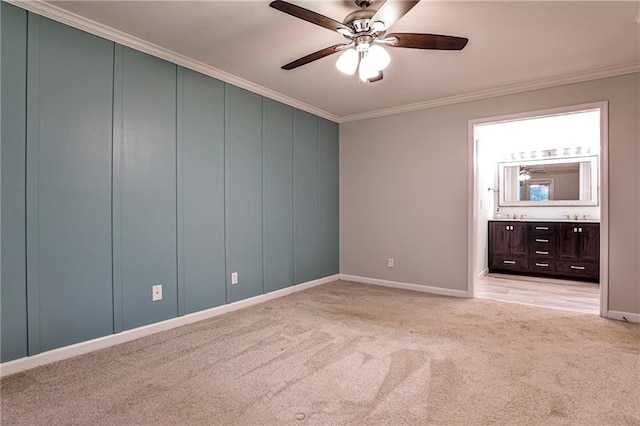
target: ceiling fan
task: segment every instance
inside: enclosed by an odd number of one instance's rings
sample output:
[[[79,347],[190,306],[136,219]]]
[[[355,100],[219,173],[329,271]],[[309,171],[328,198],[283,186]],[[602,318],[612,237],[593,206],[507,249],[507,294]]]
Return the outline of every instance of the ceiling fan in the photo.
[[[354,0],[359,9],[346,16],[343,23],[299,6],[280,0],[269,3],[271,7],[298,18],[339,33],[349,41],[328,47],[300,58],[281,67],[286,70],[293,69],[338,52],[343,52],[336,64],[339,70],[348,75],[352,75],[359,70],[359,78],[362,83],[380,81],[383,77],[383,69],[390,63],[390,56],[382,46],[419,49],[446,50],[462,50],[468,42],[467,38],[443,35],[412,33],[398,33],[386,34],[387,30],[398,20],[413,8],[421,0],[405,1],[385,0],[377,10],[369,8],[375,0]]]

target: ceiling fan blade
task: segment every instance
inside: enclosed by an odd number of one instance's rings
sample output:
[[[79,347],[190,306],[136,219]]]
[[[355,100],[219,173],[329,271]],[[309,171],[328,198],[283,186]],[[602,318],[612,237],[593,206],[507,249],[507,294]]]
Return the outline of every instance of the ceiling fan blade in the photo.
[[[379,81],[383,79],[383,72],[381,69],[378,73],[378,75],[374,77],[368,79],[368,82],[371,83]]]
[[[385,39],[397,38],[397,42],[392,42],[387,45],[393,47],[397,47],[421,49],[448,50],[462,50],[466,45],[469,39],[460,37],[441,35],[411,33],[394,33],[386,36]]]
[[[353,33],[350,29],[343,24],[330,18],[299,6],[281,0],[277,0],[270,3],[271,7],[295,17],[331,30],[334,31],[342,30],[344,32]]]
[[[281,67],[282,69],[286,70],[290,70],[301,66],[314,61],[325,57],[342,50],[345,46],[349,46],[352,44],[338,44],[333,46],[329,47],[310,54],[291,62]]]
[[[371,19],[371,22],[382,21],[385,25],[385,30],[389,28],[398,20],[413,8],[421,0],[405,1],[386,0],[377,11]]]

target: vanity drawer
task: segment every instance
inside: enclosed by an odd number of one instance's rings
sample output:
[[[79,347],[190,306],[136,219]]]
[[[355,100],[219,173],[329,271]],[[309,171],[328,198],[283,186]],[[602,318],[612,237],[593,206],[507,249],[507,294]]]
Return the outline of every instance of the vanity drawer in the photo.
[[[556,269],[557,273],[583,277],[594,278],[599,278],[599,263],[582,262],[578,262],[563,260],[558,260],[556,263]]]
[[[512,270],[517,271],[528,270],[528,261],[526,258],[508,257],[510,258],[500,257],[493,257],[491,264],[491,268],[493,269]]]
[[[532,243],[529,249],[529,255],[531,258],[542,259],[554,259],[556,254],[555,244],[547,243]]]
[[[556,223],[529,223],[529,233],[534,237],[544,238],[551,235],[555,235],[556,231]]]
[[[556,272],[556,262],[553,260],[533,259],[529,259],[529,267],[531,271],[538,272]]]

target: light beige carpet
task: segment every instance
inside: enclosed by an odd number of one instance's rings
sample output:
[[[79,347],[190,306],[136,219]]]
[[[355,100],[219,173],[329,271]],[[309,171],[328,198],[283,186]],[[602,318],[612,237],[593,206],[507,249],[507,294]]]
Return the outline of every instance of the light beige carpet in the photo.
[[[265,425],[288,424],[352,424],[375,425],[433,424],[464,425],[501,424],[517,425],[536,424],[615,425],[640,424],[640,326],[603,319],[596,316],[483,300],[457,299],[340,281],[324,285],[246,309],[114,347],[4,378],[1,382],[2,425],[85,424],[89,425],[172,424]]]

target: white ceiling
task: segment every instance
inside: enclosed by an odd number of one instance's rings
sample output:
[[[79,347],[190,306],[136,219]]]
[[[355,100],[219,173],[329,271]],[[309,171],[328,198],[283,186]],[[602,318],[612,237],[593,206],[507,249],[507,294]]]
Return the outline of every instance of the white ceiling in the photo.
[[[183,55],[339,118],[345,118],[407,105],[599,70],[640,64],[640,25],[636,24],[640,10],[638,2],[586,1],[531,2],[527,1],[490,2],[486,1],[422,1],[391,28],[389,32],[421,32],[468,37],[470,42],[462,52],[388,48],[392,61],[381,82],[361,85],[356,78],[343,75],[335,67],[338,53],[291,71],[279,69],[282,65],[307,54],[344,41],[341,35],[270,8],[267,0],[248,1],[54,1],[55,6]],[[357,7],[350,1],[296,1],[292,2],[340,21]]]

